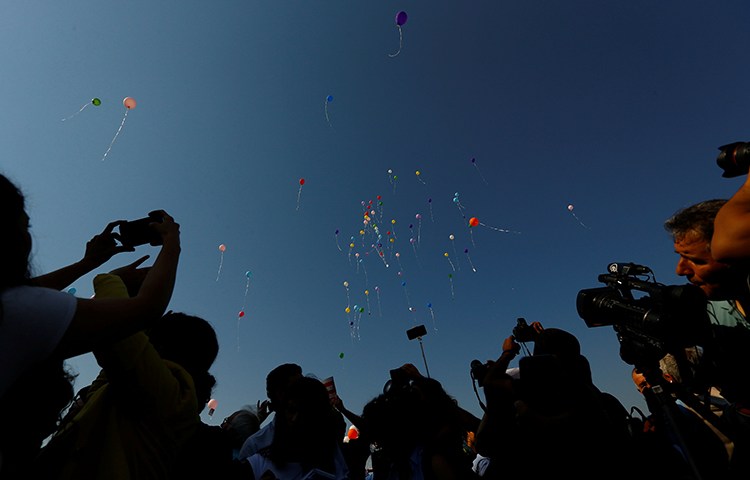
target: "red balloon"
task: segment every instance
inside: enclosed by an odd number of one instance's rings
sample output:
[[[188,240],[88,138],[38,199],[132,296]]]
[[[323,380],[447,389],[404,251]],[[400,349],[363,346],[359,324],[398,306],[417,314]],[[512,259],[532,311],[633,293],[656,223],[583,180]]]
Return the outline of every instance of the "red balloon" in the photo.
[[[472,217],[469,221],[469,226],[472,227],[479,225],[479,221],[476,217]]]
[[[244,317],[245,313],[244,311],[240,311],[238,315],[239,319],[240,318]]]
[[[359,434],[358,430],[353,426],[352,425],[348,431],[347,435],[350,440],[355,440],[358,438]]]
[[[300,178],[299,183],[300,185],[304,185],[305,184],[305,180],[304,178]]]

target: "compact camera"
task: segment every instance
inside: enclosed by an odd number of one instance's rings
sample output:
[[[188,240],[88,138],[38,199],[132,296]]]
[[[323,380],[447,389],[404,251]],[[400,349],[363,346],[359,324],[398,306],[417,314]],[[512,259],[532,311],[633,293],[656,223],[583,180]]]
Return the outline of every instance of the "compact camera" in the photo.
[[[161,223],[163,219],[158,211],[151,211],[147,217],[136,220],[125,222],[119,225],[119,240],[125,246],[134,247],[146,244],[153,246],[158,246],[163,244],[163,239],[159,232],[152,228],[151,223]]]

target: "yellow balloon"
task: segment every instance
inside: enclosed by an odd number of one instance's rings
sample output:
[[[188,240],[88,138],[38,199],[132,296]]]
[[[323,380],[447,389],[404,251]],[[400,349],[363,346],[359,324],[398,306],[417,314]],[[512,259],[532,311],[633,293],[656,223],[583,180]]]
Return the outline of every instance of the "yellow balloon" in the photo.
[[[418,170],[415,172],[418,177],[420,175],[420,171]]]
[[[345,310],[346,313],[350,313],[351,310],[350,307],[346,307]]]
[[[450,256],[449,255],[448,252],[445,252],[444,255],[446,257]]]

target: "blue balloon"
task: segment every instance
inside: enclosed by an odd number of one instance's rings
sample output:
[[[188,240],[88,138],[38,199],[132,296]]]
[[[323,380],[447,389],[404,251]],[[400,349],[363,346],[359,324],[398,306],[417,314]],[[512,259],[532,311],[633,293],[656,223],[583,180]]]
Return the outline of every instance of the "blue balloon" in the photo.
[[[326,97],[326,101],[329,102],[329,103],[333,101],[333,96],[331,95],[329,95]]]

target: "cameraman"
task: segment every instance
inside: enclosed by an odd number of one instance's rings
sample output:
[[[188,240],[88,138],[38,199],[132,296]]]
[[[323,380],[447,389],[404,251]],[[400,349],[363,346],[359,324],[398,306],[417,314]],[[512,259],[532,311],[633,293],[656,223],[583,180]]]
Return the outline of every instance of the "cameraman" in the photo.
[[[575,336],[563,330],[552,328],[540,329],[534,339],[533,355],[520,358],[520,378],[516,380],[505,373],[509,363],[521,350],[513,334],[504,340],[501,355],[496,362],[488,362],[486,373],[481,380],[486,400],[486,409],[476,436],[477,453],[491,459],[484,477],[495,478],[554,478],[573,475],[577,478],[627,478],[621,474],[629,468],[628,433],[623,420],[628,413],[618,401],[612,409],[613,397],[602,392],[593,384],[588,361],[580,352],[580,345]]]
[[[675,251],[680,257],[677,264],[676,273],[687,278],[689,282],[701,288],[708,300],[707,308],[711,324],[711,338],[707,338],[704,345],[703,356],[699,361],[707,370],[708,382],[719,389],[722,396],[731,403],[722,413],[722,431],[736,443],[732,461],[735,469],[750,472],[750,466],[740,466],[736,463],[749,455],[744,452],[750,438],[750,384],[746,380],[750,365],[750,326],[746,313],[750,303],[750,290],[748,286],[748,264],[742,261],[742,229],[746,228],[742,211],[749,187],[744,185],[730,202],[722,199],[705,201],[680,210],[665,222],[665,228],[673,237]]]
[[[676,268],[677,275],[685,276],[689,282],[701,288],[709,301],[707,306],[711,325],[712,338],[706,340],[704,353],[709,357],[710,383],[719,388],[722,396],[731,402],[741,402],[750,406],[750,384],[745,381],[746,373],[750,368],[750,354],[746,348],[750,343],[750,325],[746,317],[746,309],[750,304],[750,292],[747,281],[749,269],[738,263],[725,263],[714,257],[712,249],[712,242],[714,235],[714,220],[727,201],[719,199],[701,202],[680,210],[665,222],[665,228],[673,238],[675,252],[680,256]],[[723,242],[726,238],[719,235]]]

